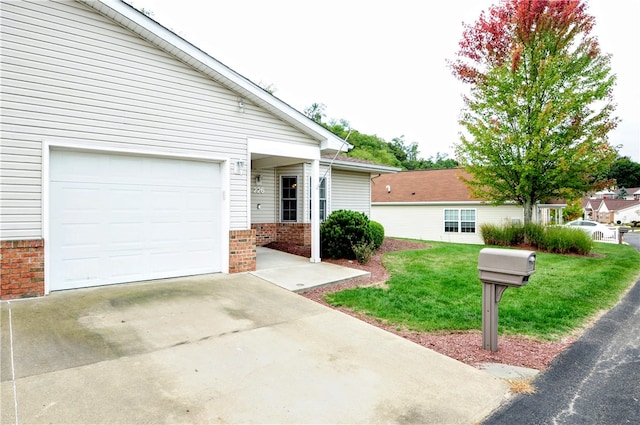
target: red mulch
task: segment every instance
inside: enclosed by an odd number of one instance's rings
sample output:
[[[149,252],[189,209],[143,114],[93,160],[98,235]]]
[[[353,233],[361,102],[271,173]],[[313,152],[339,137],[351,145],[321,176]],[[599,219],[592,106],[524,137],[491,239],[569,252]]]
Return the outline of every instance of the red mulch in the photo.
[[[542,370],[546,369],[553,359],[575,341],[576,337],[566,338],[560,341],[541,341],[525,337],[511,336],[500,336],[496,353],[482,349],[482,331],[456,332],[418,332],[406,330],[380,320],[345,308],[331,306],[324,301],[325,294],[351,288],[383,284],[389,278],[389,274],[382,264],[381,258],[384,253],[388,252],[412,249],[429,249],[429,244],[386,238],[381,247],[366,264],[361,264],[354,260],[335,259],[324,259],[322,260],[347,267],[370,271],[370,277],[352,279],[348,281],[325,287],[317,288],[301,294],[307,298],[345,313],[435,351],[473,366],[486,362],[499,363]],[[266,247],[310,258],[310,248],[286,243],[271,243]]]

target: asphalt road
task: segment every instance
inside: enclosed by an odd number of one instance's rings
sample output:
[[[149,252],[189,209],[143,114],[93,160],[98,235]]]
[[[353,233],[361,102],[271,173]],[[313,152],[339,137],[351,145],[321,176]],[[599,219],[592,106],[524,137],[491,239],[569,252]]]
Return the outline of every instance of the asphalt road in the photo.
[[[484,425],[511,424],[558,424],[569,425],[596,424],[601,425],[640,424],[640,279],[626,295],[620,303],[606,314],[576,342],[553,362],[550,368],[539,376],[534,383],[537,391],[534,395],[518,395],[483,422]],[[626,235],[626,241],[640,250],[640,233]]]
[[[640,232],[637,231],[632,233],[628,233],[624,235],[624,241],[635,247],[636,249],[640,250]]]

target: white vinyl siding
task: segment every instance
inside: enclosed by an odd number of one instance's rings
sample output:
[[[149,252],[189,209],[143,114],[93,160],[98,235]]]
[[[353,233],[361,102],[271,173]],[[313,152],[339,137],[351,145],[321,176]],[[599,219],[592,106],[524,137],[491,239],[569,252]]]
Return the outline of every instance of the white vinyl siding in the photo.
[[[277,222],[276,205],[278,197],[275,173],[275,169],[262,169],[260,170],[252,170],[251,177],[251,218],[252,223],[270,223]],[[257,184],[256,179],[259,175],[262,181]],[[258,209],[258,204],[261,207]]]
[[[450,204],[445,205],[439,204],[432,205],[416,204],[394,204],[374,203],[372,207],[371,219],[380,223],[385,227],[385,236],[427,240],[476,244],[483,244],[480,234],[479,226],[484,223],[501,224],[510,223],[516,219],[523,221],[523,210],[520,206],[510,205],[495,206],[478,204],[465,206]],[[446,232],[444,223],[445,219],[444,209],[463,210],[474,210],[476,232]]]
[[[71,143],[96,149],[152,151],[157,154],[217,157],[247,162],[247,137],[318,146],[317,142],[245,99],[243,113],[238,106],[238,95],[82,4],[68,1],[0,2],[2,37],[1,99],[2,103],[0,161],[2,184],[0,192],[0,239],[42,238],[41,183],[43,141]],[[230,230],[247,228],[248,194],[247,175],[231,173],[230,178]]]
[[[332,181],[331,182],[331,197],[330,210],[334,211],[342,209],[358,211],[370,216],[371,183],[369,174],[340,170],[334,168],[331,172]]]

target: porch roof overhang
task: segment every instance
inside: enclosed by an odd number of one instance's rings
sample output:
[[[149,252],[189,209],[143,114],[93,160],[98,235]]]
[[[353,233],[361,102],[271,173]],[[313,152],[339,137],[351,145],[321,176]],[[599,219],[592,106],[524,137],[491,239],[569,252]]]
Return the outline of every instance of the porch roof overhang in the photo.
[[[320,159],[320,164],[325,165],[329,165],[334,169],[363,172],[368,172],[372,174],[380,174],[395,173],[402,170],[399,168],[385,165],[366,162],[348,161],[338,159],[334,159],[324,157]]]
[[[104,16],[135,33],[161,50],[175,57],[182,62],[204,74],[238,94],[238,96],[255,104],[307,135],[318,141],[320,150],[326,153],[345,151],[353,147],[348,143],[289,105],[223,64],[199,48],[189,42],[150,17],[142,13],[130,5],[120,0],[77,0]]]
[[[555,204],[536,204],[537,207],[542,208],[562,208],[567,207],[567,204],[565,203],[559,203]]]

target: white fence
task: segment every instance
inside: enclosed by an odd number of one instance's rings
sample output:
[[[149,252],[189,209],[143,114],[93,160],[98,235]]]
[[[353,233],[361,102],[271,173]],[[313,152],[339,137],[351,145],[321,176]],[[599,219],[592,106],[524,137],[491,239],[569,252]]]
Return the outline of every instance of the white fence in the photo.
[[[610,234],[604,234],[598,231],[593,232],[592,237],[594,241],[608,243],[612,243],[619,244],[619,234],[617,226],[616,228],[610,228]]]

